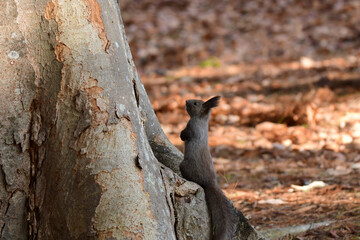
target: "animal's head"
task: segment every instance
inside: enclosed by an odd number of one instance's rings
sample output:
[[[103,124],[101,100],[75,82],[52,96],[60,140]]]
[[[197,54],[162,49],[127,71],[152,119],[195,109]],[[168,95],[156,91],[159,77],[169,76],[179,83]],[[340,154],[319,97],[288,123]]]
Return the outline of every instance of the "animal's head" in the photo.
[[[197,100],[193,99],[189,100],[186,101],[186,109],[188,113],[190,116],[191,117],[199,116],[199,117],[207,115],[210,111],[213,108],[219,105],[220,96],[216,96],[212,98],[205,102],[201,100]]]

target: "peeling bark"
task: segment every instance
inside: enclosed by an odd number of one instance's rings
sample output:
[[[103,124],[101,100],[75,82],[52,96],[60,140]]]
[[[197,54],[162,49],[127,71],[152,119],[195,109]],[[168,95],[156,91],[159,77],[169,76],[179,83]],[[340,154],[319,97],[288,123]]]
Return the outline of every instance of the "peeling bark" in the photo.
[[[17,190],[19,191],[14,191],[11,195],[9,199],[9,204],[5,212],[5,223],[1,230],[1,239],[13,239],[15,240],[26,239],[28,230],[28,226],[26,220],[26,213],[24,210],[26,207],[26,195],[23,191]]]
[[[26,56],[27,52],[27,45],[22,31],[20,18],[22,17],[21,11],[18,7],[17,2],[13,0],[5,0],[0,2],[0,86],[1,90],[0,99],[0,162],[1,168],[0,175],[0,215],[1,239],[27,239],[27,220],[26,203],[29,192],[28,188],[30,180],[30,158],[29,151],[31,111],[30,107],[35,91],[35,73],[29,61]]]
[[[38,239],[45,239],[70,238],[68,239],[95,238],[104,239],[109,237],[120,239],[125,237],[137,239],[175,239],[171,226],[166,219],[170,216],[162,192],[163,188],[160,180],[160,171],[147,143],[138,111],[134,111],[137,105],[135,93],[131,94],[133,87],[124,48],[125,44],[120,32],[119,20],[119,9],[113,1],[77,1],[53,0],[47,4],[47,18],[50,24],[57,24],[56,41],[54,45],[56,59],[62,63],[57,100],[53,106],[56,110],[56,119],[46,140],[43,144],[47,150],[42,170],[46,184],[43,205],[39,207]],[[140,163],[142,170],[138,169],[136,162]],[[56,207],[64,206],[67,212]],[[44,211],[53,208],[52,212]],[[40,112],[44,117],[46,112]]]

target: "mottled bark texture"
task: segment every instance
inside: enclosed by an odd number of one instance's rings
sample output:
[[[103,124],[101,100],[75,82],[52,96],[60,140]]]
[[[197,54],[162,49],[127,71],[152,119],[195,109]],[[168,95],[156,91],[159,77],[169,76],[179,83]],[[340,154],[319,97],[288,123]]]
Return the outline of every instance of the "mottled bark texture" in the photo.
[[[210,226],[203,190],[195,184],[186,181],[178,176],[182,155],[166,138],[155,115],[143,86],[138,77],[126,39],[117,0],[0,0],[0,7],[0,181],[0,239],[208,239]]]
[[[35,90],[35,72],[30,62],[26,57],[27,52],[25,38],[19,25],[20,17],[15,0],[2,0],[0,3],[0,87],[1,91],[0,96],[0,203],[0,228],[1,239],[26,239],[28,230],[27,217],[27,203],[29,195],[29,187],[31,175],[30,167],[31,159],[29,148],[30,136],[31,110],[31,105]]]
[[[133,70],[132,72],[132,76],[134,88],[137,94],[136,96],[139,109],[144,128],[147,136],[148,141],[157,160],[172,170],[180,176],[181,174],[179,166],[183,158],[183,154],[169,141],[167,137],[163,131],[159,122],[155,114],[148,97],[144,87],[140,80],[133,61],[131,55],[130,48],[125,38],[125,41],[127,54],[131,60],[130,59],[129,64]],[[120,17],[121,23],[123,27],[122,19]]]

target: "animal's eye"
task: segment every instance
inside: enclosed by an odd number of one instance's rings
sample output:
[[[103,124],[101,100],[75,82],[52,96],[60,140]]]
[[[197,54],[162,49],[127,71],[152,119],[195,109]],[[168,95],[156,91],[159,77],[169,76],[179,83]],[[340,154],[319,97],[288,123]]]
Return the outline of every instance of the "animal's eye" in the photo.
[[[194,105],[197,105],[199,103],[195,102],[194,101]]]

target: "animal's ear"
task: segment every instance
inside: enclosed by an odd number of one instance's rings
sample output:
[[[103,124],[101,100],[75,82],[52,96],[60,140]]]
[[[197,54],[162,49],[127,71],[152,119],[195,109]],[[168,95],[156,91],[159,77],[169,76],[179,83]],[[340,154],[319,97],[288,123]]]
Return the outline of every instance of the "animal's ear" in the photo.
[[[216,96],[212,98],[207,101],[203,104],[203,108],[206,109],[210,109],[218,106],[219,105],[219,101],[221,97],[220,96]]]

